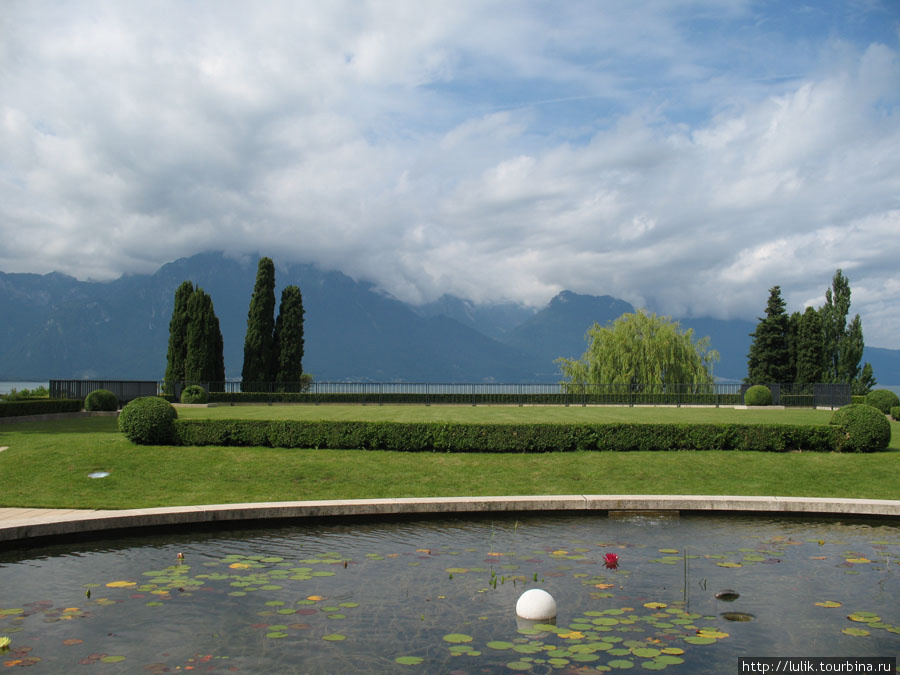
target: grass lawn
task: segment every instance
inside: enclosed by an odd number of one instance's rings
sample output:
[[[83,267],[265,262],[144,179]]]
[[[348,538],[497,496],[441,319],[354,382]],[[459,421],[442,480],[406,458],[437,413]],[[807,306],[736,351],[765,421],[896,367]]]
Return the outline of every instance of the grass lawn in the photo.
[[[0,468],[0,506],[92,508],[128,508],[198,504],[345,498],[565,494],[711,494],[804,496],[900,499],[900,423],[893,422],[890,451],[863,455],[829,453],[675,452],[504,454],[464,454],[371,452],[351,450],[295,450],[256,448],[133,447],[118,431],[113,417],[0,425]],[[486,421],[637,421],[826,423],[831,414],[827,410],[747,411],[726,409],[501,407],[441,406],[237,406],[233,407],[179,409],[180,417],[243,417],[313,419],[368,419]],[[106,479],[89,479],[87,474],[98,469],[112,472]]]
[[[434,421],[484,423],[530,423],[534,422],[561,423],[641,422],[648,423],[759,423],[774,422],[790,424],[827,424],[832,414],[830,410],[797,409],[783,410],[716,408],[687,408],[642,406],[632,407],[596,406],[539,406],[403,405],[275,405],[246,405],[187,408],[180,407],[178,413],[180,418],[245,419],[349,420],[417,422]]]

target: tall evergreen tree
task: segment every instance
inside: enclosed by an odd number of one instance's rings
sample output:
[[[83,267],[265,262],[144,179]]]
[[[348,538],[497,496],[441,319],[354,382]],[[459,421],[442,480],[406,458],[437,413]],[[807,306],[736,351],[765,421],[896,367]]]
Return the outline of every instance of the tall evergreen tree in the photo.
[[[260,383],[273,383],[275,375],[274,322],[275,296],[275,273],[273,261],[267,257],[259,259],[257,275],[248,313],[244,350],[244,358],[242,372],[242,390],[250,391],[258,387]]]
[[[859,313],[855,315],[848,326],[847,322],[851,301],[851,293],[848,279],[843,275],[842,270],[837,269],[833,278],[831,288],[825,290],[826,303],[819,311],[821,319],[824,351],[823,358],[823,374],[826,382],[843,383],[850,383],[857,389],[865,389],[867,385],[863,383],[860,364],[864,350],[864,341]],[[872,375],[870,367],[867,375]]]
[[[209,295],[198,287],[190,297],[188,304],[188,313],[190,317],[186,335],[185,380],[191,382],[213,382],[224,381],[224,363],[222,349],[223,342],[219,322],[215,314],[213,304]]]
[[[297,286],[291,285],[283,289],[279,311],[275,327],[275,351],[277,355],[277,364],[275,382],[279,384],[300,383],[302,375],[302,361],[304,350],[303,325],[304,312],[301,292]]]
[[[167,384],[184,381],[184,365],[186,353],[186,334],[189,321],[188,302],[194,291],[194,285],[189,281],[184,281],[176,290],[172,317],[170,321],[170,331],[167,355],[167,364],[165,373],[166,389],[170,393],[174,392],[173,385]]]
[[[792,378],[790,359],[789,332],[789,318],[785,311],[785,303],[781,296],[780,286],[774,286],[770,291],[765,318],[760,318],[755,331],[750,335],[753,339],[748,356],[748,375],[744,382],[750,384],[775,384],[789,382]]]
[[[850,289],[848,279],[842,275],[842,270],[838,269],[833,278],[831,288],[826,289],[825,293],[826,301],[820,312],[823,334],[824,357],[823,366],[826,382],[841,382],[841,373],[846,370],[846,366],[841,364],[841,346],[846,330],[846,323],[850,305]]]
[[[808,306],[800,319],[797,336],[796,349],[796,382],[806,384],[824,382],[823,367],[824,353],[820,315],[814,308]]]

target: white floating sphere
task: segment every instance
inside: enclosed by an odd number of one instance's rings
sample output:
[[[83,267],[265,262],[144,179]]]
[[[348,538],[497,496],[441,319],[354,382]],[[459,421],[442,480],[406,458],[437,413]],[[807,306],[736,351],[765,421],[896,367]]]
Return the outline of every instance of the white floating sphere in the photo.
[[[557,614],[557,607],[554,598],[547,592],[541,589],[530,589],[522,594],[519,599],[516,606],[516,613],[520,618],[535,620],[544,620],[554,618]]]

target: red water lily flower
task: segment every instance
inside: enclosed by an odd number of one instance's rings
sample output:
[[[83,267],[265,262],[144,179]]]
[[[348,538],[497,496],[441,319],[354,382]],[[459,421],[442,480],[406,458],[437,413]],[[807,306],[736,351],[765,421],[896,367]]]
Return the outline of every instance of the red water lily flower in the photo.
[[[606,553],[604,559],[604,564],[606,568],[612,569],[616,569],[618,566],[618,555],[614,553]]]

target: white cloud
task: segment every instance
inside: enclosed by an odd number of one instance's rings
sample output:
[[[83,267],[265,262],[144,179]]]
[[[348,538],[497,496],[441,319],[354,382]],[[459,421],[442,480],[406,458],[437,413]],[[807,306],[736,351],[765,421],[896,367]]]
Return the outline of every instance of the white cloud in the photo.
[[[540,305],[561,289],[612,295],[671,314],[756,317],[763,309],[769,286],[780,284],[792,310],[821,297],[836,267],[846,270],[870,345],[900,347],[900,319],[890,303],[896,295],[900,224],[900,63],[896,12],[853,15],[865,31],[841,35],[842,3],[803,16],[744,0],[630,3],[395,2],[266,3],[255,10],[249,3],[6,3],[0,23],[0,270],[62,271],[94,279],[150,270],[167,261],[204,250],[263,251],[288,259],[319,262],[374,281],[398,297],[419,302],[450,292],[480,301],[507,298]]]

